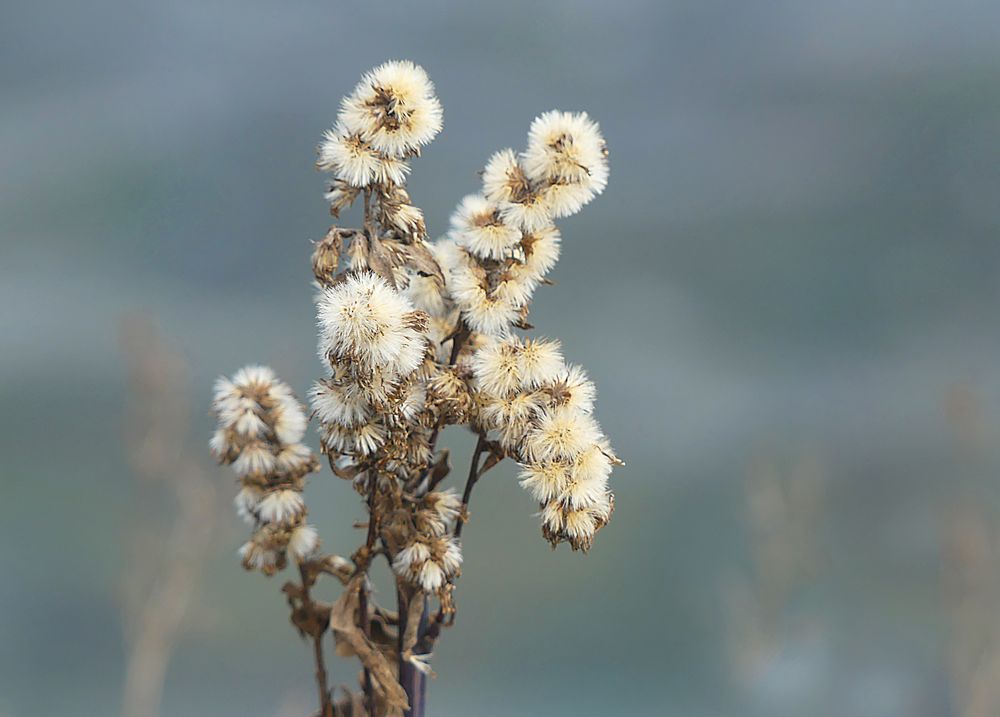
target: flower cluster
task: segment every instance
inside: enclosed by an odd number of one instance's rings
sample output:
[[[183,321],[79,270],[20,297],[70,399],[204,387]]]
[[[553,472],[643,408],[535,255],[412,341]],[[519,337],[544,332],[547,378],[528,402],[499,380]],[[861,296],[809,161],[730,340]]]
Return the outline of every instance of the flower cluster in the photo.
[[[503,338],[514,327],[527,328],[528,303],[560,255],[560,234],[552,220],[574,214],[606,187],[608,172],[606,145],[598,127],[586,114],[551,111],[540,116],[531,124],[527,148],[519,155],[509,148],[494,153],[484,169],[482,192],[464,197],[452,217],[448,244],[442,247],[444,265],[448,270],[448,290],[465,323],[475,332]]]
[[[596,388],[581,368],[565,364],[556,341],[510,338],[492,341],[476,351],[472,359],[473,376],[480,404],[479,419],[482,428],[499,433],[499,441],[504,450],[515,457],[521,467],[521,483],[541,505],[543,535],[554,545],[566,541],[575,549],[589,550],[597,531],[607,523],[613,510],[614,498],[608,487],[608,480],[613,464],[619,463],[592,414]]]
[[[319,145],[317,167],[333,175],[326,196],[334,217],[357,202],[363,205],[363,220],[355,227],[332,226],[312,250],[319,355],[325,369],[308,394],[324,454],[334,474],[352,482],[367,510],[365,542],[346,558],[316,554],[316,532],[307,525],[301,493],[305,477],[319,462],[301,442],[307,419],[288,387],[265,368],[251,367],[217,383],[214,407],[221,423],[211,447],[222,462],[232,464],[243,484],[236,505],[256,530],[242,551],[245,566],[271,574],[291,560],[299,562],[301,583],[284,585],[296,628],[313,639],[322,715],[345,713],[327,690],[323,655],[324,633],[332,631],[340,654],[356,654],[364,665],[362,704],[346,694],[350,714],[398,714],[418,707],[424,691],[414,675],[427,673],[434,642],[455,611],[453,592],[462,564],[461,537],[475,484],[506,456],[521,465],[520,482],[540,504],[543,536],[554,545],[565,541],[575,550],[588,550],[614,509],[607,478],[618,460],[593,416],[594,386],[580,368],[566,363],[557,341],[520,337],[514,330],[528,330],[529,304],[558,259],[562,238],[553,221],[576,213],[604,189],[608,178],[607,150],[597,125],[583,113],[547,112],[532,122],[524,151],[506,149],[491,155],[482,174],[482,188],[458,203],[445,238],[430,243],[422,210],[412,204],[406,185],[411,162],[442,128],[442,110],[426,72],[410,62],[392,61],[367,73],[342,103],[336,123]],[[446,428],[457,425],[471,428],[477,442],[462,494],[440,487],[451,471],[449,452],[436,444]],[[367,574],[378,557],[388,560],[396,579],[397,616],[376,604]],[[312,588],[326,574],[340,578],[346,589],[333,605],[316,600]]]
[[[382,209],[388,221],[404,231],[421,234],[425,231],[422,212],[410,203],[409,195],[402,189],[410,169],[407,159],[419,154],[420,147],[430,142],[442,128],[442,108],[435,94],[433,85],[423,69],[408,61],[389,61],[366,74],[351,93],[343,99],[335,128],[326,132],[318,150],[317,167],[336,176],[326,195],[335,214],[353,202],[362,188],[379,187],[384,191]]]
[[[238,513],[254,527],[254,535],[239,549],[245,567],[270,575],[283,568],[289,558],[298,562],[308,559],[318,546],[316,530],[305,522],[306,508],[301,496],[306,474],[318,470],[318,462],[310,449],[301,442],[307,425],[303,409],[287,384],[279,380],[269,368],[250,365],[240,370],[231,378],[221,378],[216,381],[213,407],[220,423],[211,441],[212,452],[220,462],[231,465],[242,485],[235,501]]]
[[[424,408],[425,396],[422,368],[428,351],[426,332],[428,318],[378,275],[366,270],[350,274],[342,281],[323,290],[318,298],[319,352],[328,368],[328,376],[315,384],[310,394],[311,404],[320,424],[323,450],[345,466],[371,465],[405,479],[412,470],[425,467],[430,458],[430,450],[416,420]]]
[[[436,492],[430,492],[425,495],[414,515],[414,530],[410,535],[406,545],[398,551],[393,561],[393,568],[397,575],[409,582],[420,587],[425,593],[441,595],[453,578],[458,574],[462,559],[459,541],[450,534],[461,509],[460,499],[452,490]]]

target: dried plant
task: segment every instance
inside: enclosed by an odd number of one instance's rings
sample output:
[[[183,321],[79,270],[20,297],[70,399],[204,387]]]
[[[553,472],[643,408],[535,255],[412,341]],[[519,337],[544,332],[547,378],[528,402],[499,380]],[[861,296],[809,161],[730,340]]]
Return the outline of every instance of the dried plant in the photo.
[[[186,617],[200,574],[211,554],[210,547],[217,522],[212,518],[222,504],[214,483],[191,445],[188,430],[190,411],[186,371],[182,359],[164,342],[150,320],[131,316],[123,325],[122,342],[128,373],[127,438],[128,456],[140,498],[135,501],[135,515],[170,514],[173,525],[152,525],[146,517],[132,529],[129,541],[134,553],[125,572],[124,616],[127,653],[121,716],[125,717],[157,717],[168,664]],[[176,506],[172,512],[148,506],[162,498],[165,493]]]
[[[948,388],[944,403],[945,413],[955,441],[955,474],[965,477],[959,496],[944,514],[942,537],[942,586],[948,622],[948,666],[953,714],[963,717],[983,717],[1000,713],[1000,626],[996,618],[1000,608],[1000,571],[997,566],[1000,555],[1000,530],[995,503],[976,489],[977,483],[992,486],[994,479],[988,460],[989,439],[996,432],[983,411],[979,394],[973,385],[958,383]]]
[[[559,257],[561,235],[552,220],[574,214],[604,189],[608,177],[607,150],[597,125],[582,113],[547,112],[532,122],[525,151],[497,151],[486,164],[481,192],[461,200],[445,238],[429,243],[424,216],[404,187],[410,163],[442,128],[442,110],[426,72],[409,62],[388,62],[367,74],[343,102],[335,128],[323,137],[316,166],[334,175],[326,195],[335,218],[359,199],[364,211],[360,228],[332,226],[313,251],[320,356],[325,372],[308,393],[324,456],[335,475],[349,482],[362,497],[367,514],[364,543],[347,558],[322,552],[301,495],[307,475],[320,469],[316,456],[302,443],[308,418],[290,388],[266,368],[253,365],[218,381],[213,402],[220,426],[211,443],[213,453],[239,475],[238,511],[254,528],[241,553],[244,567],[271,575],[291,564],[299,576],[284,586],[295,627],[312,641],[321,715],[423,715],[430,654],[442,628],[455,621],[454,587],[462,565],[461,536],[476,481],[507,456],[521,465],[520,483],[539,501],[542,533],[553,546],[564,542],[586,552],[614,509],[607,479],[617,459],[592,415],[595,389],[581,368],[565,363],[557,341],[519,336],[514,330],[528,330],[529,301]],[[450,472],[449,453],[436,445],[443,428],[466,425],[477,438],[462,494],[442,487]],[[327,682],[323,640],[329,630],[339,655],[360,658],[362,690],[333,698]],[[374,604],[368,572],[380,555],[390,565],[396,580],[396,611]],[[315,597],[317,581],[331,575],[346,587],[332,605]]]
[[[764,673],[780,652],[796,639],[814,637],[813,630],[821,627],[808,616],[796,622],[792,606],[795,596],[814,581],[821,560],[816,542],[818,527],[822,517],[826,479],[824,465],[814,457],[808,455],[795,462],[789,470],[783,471],[770,462],[756,462],[751,466],[745,488],[745,515],[752,573],[726,581],[722,595],[726,612],[727,639],[733,675],[742,686],[749,687]]]
[[[949,628],[948,655],[951,695],[955,715],[966,717],[984,717],[997,714],[1000,709],[1000,628],[995,617],[1000,609],[1000,575],[996,568],[1000,545],[1000,532],[983,507],[966,502],[953,507],[946,516],[943,546],[943,582]]]

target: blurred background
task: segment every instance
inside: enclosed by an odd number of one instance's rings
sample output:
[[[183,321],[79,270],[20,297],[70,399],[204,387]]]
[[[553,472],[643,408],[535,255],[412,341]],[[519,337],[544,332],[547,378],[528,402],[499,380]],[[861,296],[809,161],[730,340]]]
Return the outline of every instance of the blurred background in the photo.
[[[628,465],[614,474],[618,512],[589,555],[549,550],[510,466],[492,473],[477,489],[458,594],[458,622],[437,645],[430,715],[1000,715],[1000,74],[1000,5],[982,0],[870,2],[592,1],[468,3],[58,0],[4,3],[0,15],[0,478],[0,716],[121,715],[127,665],[143,649],[163,671],[162,715],[298,717],[314,708],[309,648],[291,630],[277,580],[243,573],[234,554],[245,533],[231,509],[232,480],[207,458],[209,388],[214,377],[253,360],[270,364],[303,395],[316,375],[309,249],[330,223],[313,149],[360,73],[388,58],[411,58],[429,70],[445,108],[445,129],[414,165],[409,188],[436,236],[495,148],[523,146],[530,119],[546,109],[586,110],[600,121],[611,149],[611,185],[586,211],[563,222],[564,257],[532,306],[539,332],[562,338],[567,359],[584,364],[599,387],[598,417]],[[346,555],[359,540],[350,526],[362,509],[349,487],[326,471],[312,480],[306,496],[327,547]],[[447,434],[460,463],[472,452],[469,434]],[[332,681],[355,683],[355,663],[335,662]]]

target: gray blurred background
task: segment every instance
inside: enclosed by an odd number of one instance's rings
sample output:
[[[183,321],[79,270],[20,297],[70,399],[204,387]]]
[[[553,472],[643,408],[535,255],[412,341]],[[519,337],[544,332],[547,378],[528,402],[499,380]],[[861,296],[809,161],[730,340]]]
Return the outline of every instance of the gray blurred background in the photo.
[[[4,3],[0,12],[0,560],[0,716],[119,715],[129,643],[122,616],[144,603],[134,581],[171,530],[176,501],[130,468],[130,409],[155,415],[167,401],[190,436],[169,443],[202,465],[220,501],[165,680],[163,716],[306,716],[314,703],[309,650],[289,626],[278,580],[243,573],[233,553],[245,534],[229,507],[231,477],[207,461],[210,381],[251,360],[269,363],[302,394],[317,375],[308,256],[329,223],[313,149],[360,73],[388,58],[410,58],[428,69],[445,108],[445,129],[414,165],[410,190],[436,236],[493,149],[522,146],[530,119],[546,109],[586,110],[600,121],[611,149],[612,178],[606,194],[562,225],[565,244],[554,287],[540,290],[531,315],[540,332],[562,338],[568,359],[584,364],[599,387],[598,417],[628,465],[614,474],[618,511],[589,556],[549,550],[511,467],[489,474],[474,497],[456,625],[437,646],[429,705],[431,715],[1000,715],[1000,540],[1000,331],[1000,4],[975,0],[890,2],[708,1],[454,3],[58,0]],[[178,355],[179,389],[151,401],[129,393],[121,336],[129,321],[155,322],[164,345]],[[362,511],[350,488],[327,472],[313,479],[306,495],[327,547],[345,554],[359,541],[349,525]],[[337,661],[333,681],[354,683],[355,664]],[[447,434],[460,459],[470,453],[469,435]]]

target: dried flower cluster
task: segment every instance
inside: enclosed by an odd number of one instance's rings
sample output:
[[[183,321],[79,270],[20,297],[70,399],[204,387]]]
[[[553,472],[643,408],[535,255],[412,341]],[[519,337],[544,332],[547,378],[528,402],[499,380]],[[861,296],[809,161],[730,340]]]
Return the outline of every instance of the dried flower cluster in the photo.
[[[311,556],[318,546],[316,529],[305,523],[306,509],[302,496],[305,476],[320,467],[310,448],[301,443],[308,423],[303,409],[286,383],[277,379],[269,368],[248,365],[230,379],[220,378],[216,383],[213,407],[219,419],[219,426],[210,444],[213,453],[220,462],[229,464],[239,477],[242,487],[234,501],[239,515],[254,527],[254,535],[239,549],[244,566],[270,575],[285,567],[288,558],[300,562]]]
[[[356,228],[333,226],[315,247],[311,261],[317,288],[318,351],[324,373],[308,393],[323,452],[334,474],[350,482],[363,499],[368,513],[365,542],[351,556],[321,555],[301,497],[305,476],[319,467],[313,455],[301,442],[307,420],[293,393],[268,370],[252,366],[218,382],[214,405],[221,425],[211,445],[220,460],[233,466],[242,483],[236,506],[254,524],[255,534],[242,550],[244,566],[271,574],[291,560],[298,565],[301,582],[285,584],[295,626],[313,641],[322,714],[421,714],[430,651],[441,630],[454,620],[453,590],[462,564],[461,536],[473,488],[482,475],[508,456],[521,466],[521,483],[539,503],[544,538],[587,551],[614,509],[607,478],[618,460],[593,416],[595,389],[581,368],[565,363],[557,341],[519,336],[515,330],[529,330],[528,305],[559,257],[561,236],[553,220],[576,213],[605,188],[608,176],[607,151],[598,126],[583,113],[546,112],[532,123],[524,152],[498,151],[486,162],[481,192],[465,197],[455,210],[447,237],[429,242],[424,217],[404,188],[410,162],[442,128],[442,110],[426,72],[409,62],[389,62],[366,74],[342,104],[335,127],[323,136],[317,166],[333,175],[326,197],[335,217],[361,199],[364,224]],[[340,655],[357,655],[363,664],[362,692],[334,699],[327,688],[321,637],[331,631]],[[449,451],[436,447],[440,433],[448,425],[466,425],[478,438],[462,495],[440,486],[450,473]],[[398,610],[392,612],[373,603],[367,576],[373,559],[384,556],[397,579]],[[332,606],[314,599],[312,589],[321,575],[334,575],[347,587]]]

